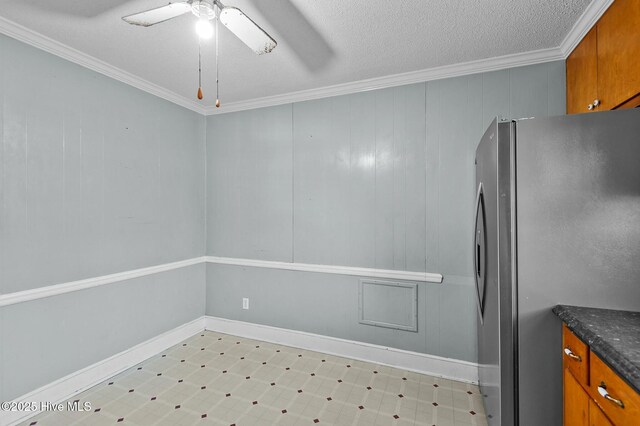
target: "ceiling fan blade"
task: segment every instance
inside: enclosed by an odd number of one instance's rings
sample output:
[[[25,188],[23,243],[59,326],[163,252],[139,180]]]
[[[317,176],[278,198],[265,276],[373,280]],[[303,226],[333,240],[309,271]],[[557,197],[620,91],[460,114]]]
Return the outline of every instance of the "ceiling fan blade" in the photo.
[[[181,2],[179,3],[171,3],[165,6],[126,16],[121,18],[127,23],[147,27],[155,24],[160,23],[187,13],[191,11],[191,4],[188,2]]]
[[[234,7],[223,7],[219,16],[220,22],[224,25],[243,42],[256,53],[260,55],[271,52],[275,48],[277,44],[275,40],[239,9]]]

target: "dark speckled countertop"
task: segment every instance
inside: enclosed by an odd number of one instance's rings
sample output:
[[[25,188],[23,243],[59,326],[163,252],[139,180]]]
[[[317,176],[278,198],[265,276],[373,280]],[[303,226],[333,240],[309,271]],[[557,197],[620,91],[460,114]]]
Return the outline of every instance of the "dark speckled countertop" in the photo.
[[[552,311],[583,341],[622,378],[640,394],[640,312],[623,311],[562,305],[557,305]]]

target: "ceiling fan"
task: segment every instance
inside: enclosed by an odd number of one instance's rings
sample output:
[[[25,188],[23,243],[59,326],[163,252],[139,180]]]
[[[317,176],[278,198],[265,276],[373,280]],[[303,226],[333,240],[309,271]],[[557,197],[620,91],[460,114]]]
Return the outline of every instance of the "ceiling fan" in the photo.
[[[130,24],[146,27],[167,21],[190,12],[199,18],[195,28],[201,38],[210,38],[213,34],[213,28],[210,22],[215,21],[216,41],[216,86],[218,82],[217,74],[218,52],[217,21],[219,21],[245,44],[258,55],[269,53],[276,47],[277,43],[273,38],[238,8],[226,6],[218,0],[187,0],[182,2],[170,3],[168,5],[121,17],[124,21]],[[202,100],[202,90],[199,86],[198,98]],[[216,98],[216,106],[221,105]]]

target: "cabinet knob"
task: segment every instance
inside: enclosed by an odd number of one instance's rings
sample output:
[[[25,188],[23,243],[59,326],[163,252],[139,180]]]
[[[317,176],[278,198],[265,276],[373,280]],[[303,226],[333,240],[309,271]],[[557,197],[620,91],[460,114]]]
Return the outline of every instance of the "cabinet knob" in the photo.
[[[601,102],[600,101],[599,99],[595,99],[593,102],[593,107],[595,107],[599,106]]]
[[[623,401],[612,397],[608,392],[606,389],[606,385],[604,382],[600,382],[602,383],[597,387],[598,391],[601,396],[622,408],[624,408],[624,404]]]
[[[593,104],[589,104],[587,107],[587,108],[589,111],[593,110],[594,107]]]
[[[580,356],[573,353],[569,347],[567,347],[564,349],[564,353],[570,358],[576,361],[581,362],[582,360]]]

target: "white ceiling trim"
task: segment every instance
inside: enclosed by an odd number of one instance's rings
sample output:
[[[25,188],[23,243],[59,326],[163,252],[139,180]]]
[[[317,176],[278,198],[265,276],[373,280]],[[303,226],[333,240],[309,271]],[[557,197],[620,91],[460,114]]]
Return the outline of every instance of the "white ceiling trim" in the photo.
[[[195,102],[137,76],[84,53],[0,16],[0,33],[67,60],[134,87],[196,112],[204,115],[204,107]]]
[[[0,33],[8,36],[134,87],[191,110],[204,115],[212,115],[317,99],[428,81],[479,73],[558,60],[564,60],[613,2],[615,0],[594,0],[586,9],[567,35],[559,47],[521,53],[468,62],[381,77],[313,89],[225,104],[220,108],[204,107],[196,102],[91,56],[70,47],[7,19],[0,17]]]
[[[559,48],[546,49],[515,54],[438,67],[341,84],[306,90],[273,96],[224,104],[221,108],[205,107],[205,115],[213,115],[284,104],[342,95],[442,79],[534,64],[566,59]]]
[[[571,53],[586,34],[595,24],[614,1],[615,0],[593,0],[569,32],[559,47],[565,58]]]

